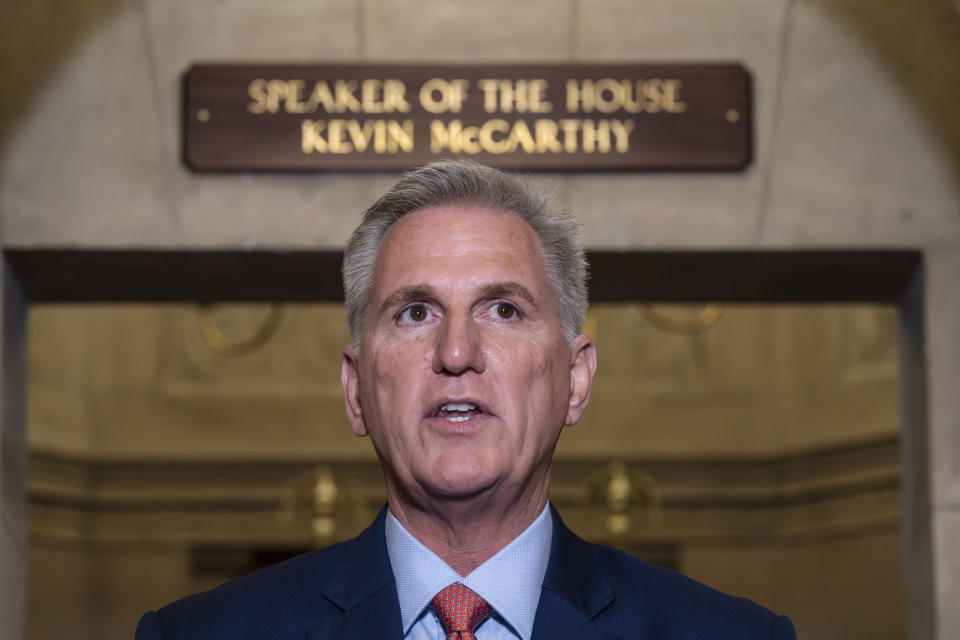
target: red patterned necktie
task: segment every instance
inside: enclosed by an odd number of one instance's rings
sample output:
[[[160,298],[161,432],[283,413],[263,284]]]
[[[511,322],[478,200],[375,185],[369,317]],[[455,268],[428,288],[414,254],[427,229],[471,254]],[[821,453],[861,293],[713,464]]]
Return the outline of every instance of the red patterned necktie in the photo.
[[[477,626],[493,613],[492,607],[480,596],[462,584],[456,583],[443,589],[431,600],[431,604],[439,619],[446,634],[446,640],[477,640],[473,632]]]

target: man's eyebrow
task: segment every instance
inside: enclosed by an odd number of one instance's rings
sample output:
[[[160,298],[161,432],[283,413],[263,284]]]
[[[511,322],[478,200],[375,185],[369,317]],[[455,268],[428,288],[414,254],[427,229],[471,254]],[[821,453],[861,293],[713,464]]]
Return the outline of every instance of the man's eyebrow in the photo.
[[[435,291],[431,286],[424,284],[417,284],[400,288],[388,296],[384,301],[381,307],[381,312],[416,301],[433,300],[437,298]],[[479,297],[485,299],[521,297],[536,309],[538,305],[528,289],[516,282],[498,282],[487,285],[480,290]]]
[[[384,301],[381,307],[381,312],[394,307],[401,306],[410,302],[435,299],[436,296],[433,288],[425,284],[418,284],[400,288],[388,296]]]
[[[501,282],[491,284],[485,287],[481,291],[481,297],[488,299],[497,298],[510,298],[519,297],[524,299],[535,308],[539,307],[529,291],[523,286],[515,282]]]

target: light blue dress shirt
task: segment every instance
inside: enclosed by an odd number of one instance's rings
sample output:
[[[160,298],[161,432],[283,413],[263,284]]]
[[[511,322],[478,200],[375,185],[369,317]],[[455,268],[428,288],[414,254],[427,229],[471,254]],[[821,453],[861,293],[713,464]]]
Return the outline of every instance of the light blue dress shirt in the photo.
[[[509,544],[465,577],[461,576],[405,529],[393,514],[388,512],[385,527],[386,544],[397,587],[404,637],[410,640],[445,640],[442,626],[429,604],[433,597],[445,587],[459,582],[483,597],[496,612],[474,632],[479,640],[530,640],[542,585],[548,563],[552,537],[552,519],[548,504],[534,522]]]

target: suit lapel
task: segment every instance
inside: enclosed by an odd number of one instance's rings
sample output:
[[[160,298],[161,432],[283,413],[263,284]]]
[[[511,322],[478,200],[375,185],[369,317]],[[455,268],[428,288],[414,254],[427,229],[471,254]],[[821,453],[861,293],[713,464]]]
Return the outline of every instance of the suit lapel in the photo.
[[[399,606],[395,587],[392,582],[385,585],[354,606],[344,612],[341,617],[325,625],[309,630],[306,635],[307,640],[340,640],[346,638],[378,638],[400,640],[403,636]]]
[[[386,511],[384,506],[373,523],[356,538],[348,543],[342,554],[342,561],[336,573],[324,590],[323,596],[342,611],[342,615],[308,631],[306,635],[307,640],[331,640],[343,638],[402,638],[401,614],[392,570],[387,553],[384,530]]]
[[[385,542],[384,527],[386,512],[384,508],[371,526],[344,547],[339,568],[323,592],[324,597],[343,613],[306,632],[306,640],[338,640],[342,638],[387,638],[402,639],[403,634],[398,596]],[[550,556],[534,623],[532,640],[561,638],[573,640],[600,640],[609,638],[608,634],[596,624],[596,618],[616,597],[599,568],[593,548],[566,528],[552,505],[553,529]]]
[[[535,619],[532,640],[560,638],[598,640],[609,636],[595,623],[595,619],[616,597],[599,568],[593,548],[566,528],[555,509],[551,505],[551,514],[553,518],[553,533],[549,562]]]

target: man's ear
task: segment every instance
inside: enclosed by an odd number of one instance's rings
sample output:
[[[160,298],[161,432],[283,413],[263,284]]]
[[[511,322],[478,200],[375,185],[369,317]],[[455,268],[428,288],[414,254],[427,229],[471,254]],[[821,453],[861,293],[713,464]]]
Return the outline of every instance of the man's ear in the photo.
[[[341,380],[345,401],[346,412],[353,431],[358,437],[368,436],[368,432],[362,414],[359,391],[358,360],[355,354],[353,346],[348,346],[343,350],[341,366]]]
[[[592,338],[586,334],[581,334],[575,339],[571,348],[570,389],[569,402],[564,425],[571,426],[577,423],[581,418],[589,402],[591,387],[597,368],[597,357],[595,344]]]

